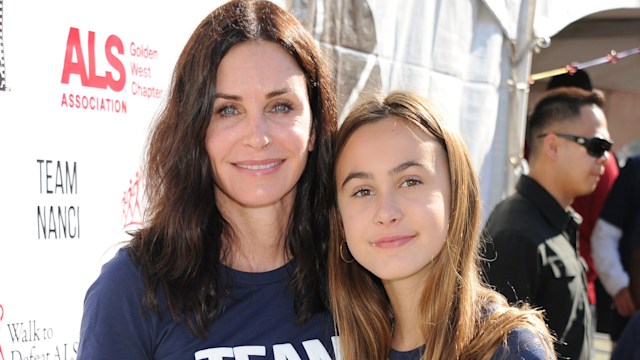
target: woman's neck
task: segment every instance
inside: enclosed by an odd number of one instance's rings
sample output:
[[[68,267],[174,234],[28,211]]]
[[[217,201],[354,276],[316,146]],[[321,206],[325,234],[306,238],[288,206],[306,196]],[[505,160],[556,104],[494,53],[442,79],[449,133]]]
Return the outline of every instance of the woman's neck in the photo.
[[[256,208],[244,207],[232,202],[228,202],[223,205],[219,205],[220,210],[225,219],[231,224],[232,232],[226,235],[231,237],[226,242],[229,246],[227,265],[234,269],[249,272],[263,272],[272,270],[280,267],[290,260],[290,256],[286,248],[285,236],[292,205],[284,202],[264,207]]]

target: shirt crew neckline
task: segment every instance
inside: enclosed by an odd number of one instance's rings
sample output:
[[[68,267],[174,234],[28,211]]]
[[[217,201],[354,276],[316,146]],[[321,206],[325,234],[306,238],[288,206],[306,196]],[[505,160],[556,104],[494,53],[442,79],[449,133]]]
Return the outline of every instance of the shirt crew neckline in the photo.
[[[225,266],[224,268],[229,277],[238,285],[247,285],[251,286],[260,285],[267,285],[289,279],[294,270],[294,262],[293,260],[280,267],[266,272],[247,272],[238,270]]]

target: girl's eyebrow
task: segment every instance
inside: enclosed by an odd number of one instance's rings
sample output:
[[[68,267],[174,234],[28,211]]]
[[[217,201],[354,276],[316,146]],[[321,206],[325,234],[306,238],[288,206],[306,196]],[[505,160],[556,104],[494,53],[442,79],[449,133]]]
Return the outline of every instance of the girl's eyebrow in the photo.
[[[399,173],[409,168],[413,167],[417,167],[426,168],[422,163],[415,161],[407,161],[395,167],[388,171],[389,174],[392,175]],[[347,182],[353,179],[373,179],[373,174],[366,172],[353,172],[348,174],[344,181],[342,183],[340,188],[343,189]]]
[[[426,168],[425,165],[417,161],[410,160],[410,161],[405,162],[391,169],[388,173],[391,175],[396,174],[405,170],[411,167],[417,167]]]
[[[345,186],[347,182],[353,179],[369,179],[373,178],[373,177],[371,173],[363,172],[352,172],[347,175],[347,176],[341,185],[341,190]]]

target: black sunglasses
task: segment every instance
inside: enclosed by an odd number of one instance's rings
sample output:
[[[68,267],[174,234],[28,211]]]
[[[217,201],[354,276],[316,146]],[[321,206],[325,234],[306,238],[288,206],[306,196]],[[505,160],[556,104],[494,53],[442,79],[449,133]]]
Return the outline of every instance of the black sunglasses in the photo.
[[[613,143],[607,140],[600,138],[595,137],[589,138],[559,133],[552,133],[559,137],[570,140],[586,148],[588,154],[593,157],[598,158],[603,156],[606,151],[610,151]],[[539,134],[537,138],[542,138],[548,135],[550,133]]]

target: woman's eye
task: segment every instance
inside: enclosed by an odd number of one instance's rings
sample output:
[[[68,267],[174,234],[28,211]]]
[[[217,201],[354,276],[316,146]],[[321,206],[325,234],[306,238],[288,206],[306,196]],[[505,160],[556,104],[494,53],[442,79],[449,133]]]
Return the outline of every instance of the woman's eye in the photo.
[[[273,112],[284,113],[288,112],[292,109],[290,104],[286,103],[280,103],[276,105],[275,105],[272,110]]]
[[[417,179],[408,179],[404,181],[401,186],[404,187],[411,187],[422,184],[422,181],[421,181]]]
[[[222,115],[227,116],[231,116],[237,114],[237,110],[234,107],[230,106],[226,106],[217,111]]]

